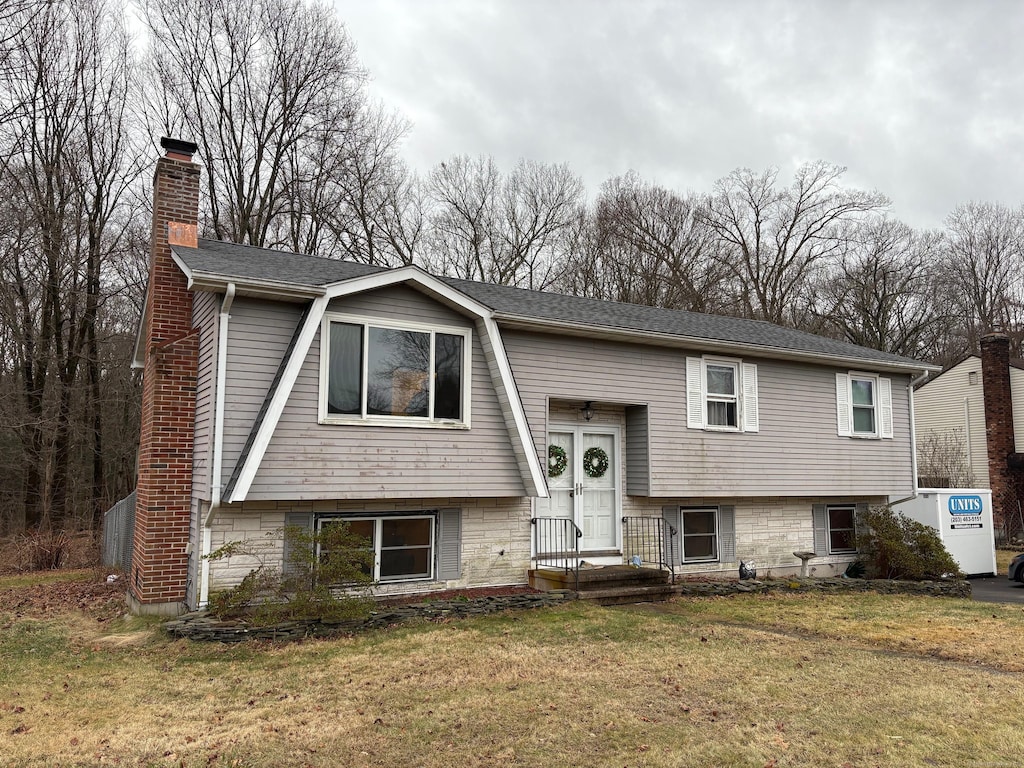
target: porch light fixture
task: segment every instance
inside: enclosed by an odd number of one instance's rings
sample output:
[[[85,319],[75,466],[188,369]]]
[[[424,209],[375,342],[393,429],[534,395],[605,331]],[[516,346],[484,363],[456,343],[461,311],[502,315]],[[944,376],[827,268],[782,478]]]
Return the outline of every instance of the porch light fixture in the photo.
[[[594,414],[594,410],[592,406],[592,401],[586,401],[582,408],[580,409],[585,421],[589,422],[593,418]]]

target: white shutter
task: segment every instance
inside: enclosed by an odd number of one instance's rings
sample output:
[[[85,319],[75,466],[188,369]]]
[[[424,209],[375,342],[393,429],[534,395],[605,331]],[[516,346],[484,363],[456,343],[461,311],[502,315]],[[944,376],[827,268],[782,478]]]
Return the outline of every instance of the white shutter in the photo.
[[[894,438],[892,401],[891,380],[887,378],[879,378],[879,415],[880,437],[885,438]]]
[[[695,429],[703,429],[705,425],[705,405],[703,385],[704,383],[703,362],[701,358],[693,357],[686,357],[686,389],[687,411],[687,427]]]
[[[840,436],[852,436],[852,416],[850,404],[850,394],[849,375],[842,373],[836,373],[836,399],[838,434]]]
[[[742,429],[746,432],[759,432],[759,419],[757,373],[757,368],[755,364],[743,363],[742,368],[742,398],[743,414]]]

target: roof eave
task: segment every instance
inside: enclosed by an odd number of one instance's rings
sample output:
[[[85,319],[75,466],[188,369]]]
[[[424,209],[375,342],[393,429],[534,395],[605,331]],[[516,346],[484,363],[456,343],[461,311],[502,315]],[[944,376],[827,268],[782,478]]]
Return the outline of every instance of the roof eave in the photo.
[[[942,370],[940,366],[914,361],[885,361],[776,347],[751,343],[744,343],[658,332],[537,318],[507,313],[494,312],[494,320],[507,327],[523,330],[557,331],[578,336],[596,336],[673,347],[688,347],[727,354],[740,353],[773,359],[804,362],[811,362],[833,366],[839,365],[882,372],[919,373]]]
[[[255,297],[291,301],[304,301],[324,295],[325,291],[324,287],[299,285],[293,282],[256,279],[220,273],[205,272],[191,269],[186,261],[172,247],[171,254],[172,258],[187,279],[187,288],[192,291],[225,292],[229,283],[235,284],[237,294]]]

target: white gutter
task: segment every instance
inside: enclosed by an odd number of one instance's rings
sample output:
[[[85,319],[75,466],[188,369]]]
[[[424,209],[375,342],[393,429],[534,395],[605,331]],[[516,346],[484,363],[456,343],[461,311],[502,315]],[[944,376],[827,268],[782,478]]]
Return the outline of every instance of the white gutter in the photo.
[[[229,283],[224,294],[219,318],[215,408],[214,413],[214,432],[211,487],[211,502],[203,523],[202,536],[199,607],[204,608],[208,604],[209,590],[209,559],[212,543],[212,524],[215,514],[221,503],[224,422],[228,332],[230,312],[236,290],[235,283]]]

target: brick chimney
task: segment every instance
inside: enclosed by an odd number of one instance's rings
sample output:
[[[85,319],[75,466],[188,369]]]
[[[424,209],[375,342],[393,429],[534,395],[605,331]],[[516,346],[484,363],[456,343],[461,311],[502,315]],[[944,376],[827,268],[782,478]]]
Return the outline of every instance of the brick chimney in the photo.
[[[980,341],[984,406],[990,487],[992,491],[994,525],[997,530],[1001,529],[1004,520],[1010,518],[1016,509],[1018,484],[1020,472],[1013,466],[1016,457],[1009,363],[1009,337],[1003,333],[991,333],[983,336]]]
[[[198,334],[192,327],[192,295],[187,289],[186,278],[172,260],[170,245],[196,245],[200,168],[191,161],[197,147],[191,142],[163,138],[160,143],[167,153],[157,161],[153,187],[153,217],[149,282],[141,330],[144,353],[142,408],[133,553],[129,585],[129,604],[135,613],[175,615],[183,610],[187,585],[196,381],[198,354]]]

